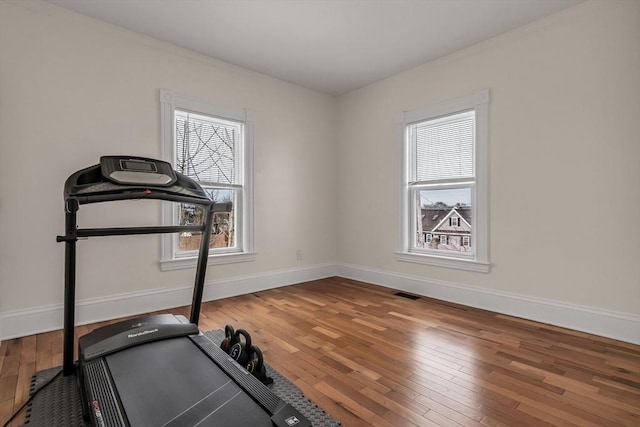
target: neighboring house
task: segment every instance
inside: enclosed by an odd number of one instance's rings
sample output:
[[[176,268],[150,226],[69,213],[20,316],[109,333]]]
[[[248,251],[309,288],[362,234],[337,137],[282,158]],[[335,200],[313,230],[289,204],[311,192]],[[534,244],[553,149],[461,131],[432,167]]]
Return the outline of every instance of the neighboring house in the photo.
[[[418,241],[423,243],[424,247],[432,249],[459,251],[471,251],[471,208],[462,206],[452,207],[435,205],[437,206],[422,208],[422,236],[418,236]]]

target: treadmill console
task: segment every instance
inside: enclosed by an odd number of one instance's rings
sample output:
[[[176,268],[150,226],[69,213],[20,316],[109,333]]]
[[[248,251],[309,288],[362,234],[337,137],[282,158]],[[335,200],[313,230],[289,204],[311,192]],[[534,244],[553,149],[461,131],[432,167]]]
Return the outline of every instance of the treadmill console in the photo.
[[[101,156],[100,163],[102,175],[107,179],[118,184],[129,185],[168,186],[175,184],[177,177],[170,163],[154,159],[140,157],[118,156]]]

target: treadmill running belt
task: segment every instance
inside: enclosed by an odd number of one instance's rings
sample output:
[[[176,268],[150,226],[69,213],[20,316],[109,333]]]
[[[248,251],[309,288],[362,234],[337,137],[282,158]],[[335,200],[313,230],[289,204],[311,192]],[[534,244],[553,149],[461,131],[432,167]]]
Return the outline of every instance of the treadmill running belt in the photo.
[[[197,426],[201,427],[212,426],[272,426],[270,415],[246,394],[200,350],[187,337],[164,340],[130,348],[110,355],[105,358],[129,422],[133,426]]]

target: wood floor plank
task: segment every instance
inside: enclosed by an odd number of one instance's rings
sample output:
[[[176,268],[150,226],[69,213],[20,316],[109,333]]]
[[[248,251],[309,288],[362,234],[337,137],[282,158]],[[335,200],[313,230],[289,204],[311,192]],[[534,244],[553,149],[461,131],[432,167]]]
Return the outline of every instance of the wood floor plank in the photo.
[[[312,400],[346,427],[373,426],[389,427],[442,426],[542,426],[546,425],[611,426],[640,426],[640,346],[423,297],[413,300],[394,295],[395,290],[337,277],[203,303],[199,327],[203,330],[222,329],[228,324],[246,329],[263,352],[267,363],[291,380]],[[54,331],[2,342],[0,349],[0,422],[4,422],[27,397],[31,374],[37,371],[60,365],[62,361],[62,331]],[[118,320],[76,327],[76,337]],[[165,312],[188,315],[189,307],[179,307]],[[24,418],[20,417],[12,424],[17,427]]]

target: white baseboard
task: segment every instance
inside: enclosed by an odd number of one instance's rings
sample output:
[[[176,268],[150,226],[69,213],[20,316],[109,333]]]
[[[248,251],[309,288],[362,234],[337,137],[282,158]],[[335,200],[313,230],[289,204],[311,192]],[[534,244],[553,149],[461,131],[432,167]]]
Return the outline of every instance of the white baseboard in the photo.
[[[384,271],[358,266],[342,265],[319,265],[297,269],[279,270],[253,275],[241,276],[209,282],[205,286],[203,300],[209,301],[335,276],[339,276],[452,302],[594,334],[640,345],[640,316],[633,315],[506,292],[484,289],[471,286]],[[171,308],[190,304],[192,295],[191,285],[176,288],[127,293],[104,298],[95,298],[78,301],[76,308],[76,324],[81,325],[115,318]],[[35,308],[8,312],[0,314],[0,340],[15,338],[62,328],[63,314],[62,304],[54,304]]]
[[[102,298],[93,298],[78,301],[76,305],[76,326],[122,317],[187,305],[191,303],[193,286],[189,285],[170,289],[159,289],[119,294]],[[206,283],[203,295],[203,301],[208,301],[246,294],[318,279],[335,276],[335,265],[318,265],[303,268],[273,271],[255,275],[239,276]],[[63,325],[63,304],[52,304],[33,308],[8,312],[0,314],[0,341],[60,329]]]
[[[549,324],[636,344],[640,344],[640,316],[606,310],[512,293],[485,289],[442,281],[351,265],[339,265],[335,268],[337,276],[379,285],[433,298]]]

